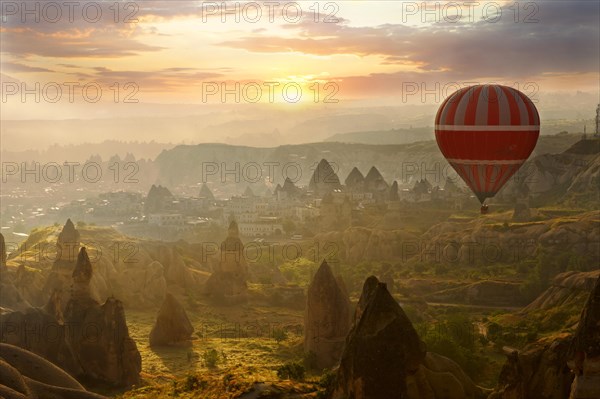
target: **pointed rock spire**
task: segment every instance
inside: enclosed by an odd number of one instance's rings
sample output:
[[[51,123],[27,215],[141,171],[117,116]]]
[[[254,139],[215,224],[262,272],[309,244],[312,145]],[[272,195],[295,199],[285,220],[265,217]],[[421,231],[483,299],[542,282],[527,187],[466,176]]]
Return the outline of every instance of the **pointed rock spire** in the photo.
[[[199,195],[201,197],[202,197],[206,198],[210,200],[214,200],[215,199],[213,194],[209,187],[208,187],[206,183],[203,183],[200,190]]]
[[[5,244],[4,236],[0,233],[0,270],[1,270],[6,267],[7,257],[6,245]]]
[[[308,289],[305,322],[306,329],[304,347],[306,352],[315,354],[315,366],[319,369],[334,366],[339,360],[343,347],[343,343],[350,326],[350,303],[344,287],[340,286],[339,279],[335,277],[328,263],[324,260],[315,275]]]
[[[363,175],[357,167],[354,167],[350,173],[345,180],[344,183],[350,191],[361,191],[364,187],[364,183],[365,179]]]
[[[159,311],[155,324],[152,329],[149,337],[149,341],[151,346],[167,345],[190,340],[194,329],[183,307],[172,294],[168,292]]]
[[[398,398],[408,398],[406,377],[416,371],[424,360],[426,352],[425,346],[418,336],[408,317],[388,291],[385,283],[376,283],[376,278],[370,277],[365,283],[359,306],[358,320],[347,337],[332,398],[353,398],[357,399],[380,398]]]
[[[386,190],[388,187],[388,185],[379,171],[374,165],[369,171],[365,178],[364,183],[366,190],[372,192],[377,192]]]
[[[317,196],[322,196],[334,190],[341,188],[340,180],[330,163],[326,159],[322,159],[317,166],[311,178],[309,185],[309,190],[313,191]]]
[[[66,222],[58,236],[57,243],[57,261],[74,262],[76,258],[76,255],[80,245],[80,233],[75,227],[70,217]]]

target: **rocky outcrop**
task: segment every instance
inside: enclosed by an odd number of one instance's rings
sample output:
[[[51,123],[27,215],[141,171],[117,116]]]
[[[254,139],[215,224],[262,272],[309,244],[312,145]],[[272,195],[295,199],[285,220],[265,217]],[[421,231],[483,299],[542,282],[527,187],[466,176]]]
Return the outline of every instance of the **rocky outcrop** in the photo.
[[[305,317],[305,326],[304,349],[306,353],[314,353],[315,367],[319,369],[332,367],[338,362],[341,355],[346,335],[350,328],[350,303],[344,287],[340,285],[327,262],[323,261],[316,273],[308,289]]]
[[[19,310],[28,308],[30,305],[23,297],[15,285],[14,277],[9,271],[6,264],[7,260],[6,244],[5,243],[4,236],[0,233],[0,314],[14,310]]]
[[[570,399],[588,399],[600,397],[600,277],[596,280],[594,289],[590,294],[585,306],[582,312],[578,326],[571,343],[571,347],[569,353],[571,360],[569,364],[575,376],[571,389]]]
[[[393,202],[398,201],[400,200],[399,193],[399,188],[398,183],[397,181],[393,181],[392,185],[390,187],[388,200]]]
[[[594,211],[581,214],[576,218],[560,218],[534,222],[513,224],[505,223],[489,224],[484,217],[464,223],[444,222],[430,228],[418,241],[417,245],[420,249],[415,257],[411,252],[404,252],[409,256],[421,261],[448,264],[470,265],[519,262],[536,256],[537,252],[542,250],[551,255],[564,255],[566,251],[575,254],[585,254],[591,264],[600,262],[600,230],[598,223],[600,212]]]
[[[274,193],[278,200],[287,199],[295,199],[299,197],[303,194],[302,190],[296,186],[292,180],[288,176],[284,182],[283,186],[279,184],[276,187]]]
[[[490,395],[488,399],[527,399],[531,398],[548,399],[563,399],[568,397],[573,376],[567,366],[567,354],[571,338],[569,334],[563,334],[556,337],[549,337],[528,345],[521,351],[505,348],[507,360],[501,371],[496,390]]]
[[[408,399],[470,399],[481,398],[485,395],[482,389],[475,384],[455,362],[448,358],[432,352],[427,352],[423,362],[415,373],[407,377]]]
[[[145,200],[144,205],[144,212],[146,215],[154,213],[158,213],[164,211],[168,206],[167,202],[173,198],[172,194],[167,188],[160,185],[152,185]]]
[[[507,360],[502,369],[496,389],[488,399],[527,399],[531,398],[550,399],[578,398],[587,399],[600,397],[600,278],[597,273],[593,281],[593,288],[589,291],[590,273],[566,273],[555,278],[555,285],[534,302],[535,306],[530,305],[528,310],[549,310],[553,306],[563,306],[584,293],[588,298],[582,312],[575,334],[564,333],[542,338],[520,350],[505,348]],[[575,296],[572,291],[580,291]]]
[[[356,310],[354,324],[348,336],[333,388],[329,390],[331,399],[403,398],[416,399],[479,399],[485,396],[483,390],[474,383],[455,362],[443,356],[434,353],[426,352],[425,345],[419,338],[410,321],[397,302],[390,294],[385,284],[378,281],[376,277],[371,276],[365,282]]]
[[[92,298],[89,291],[89,283],[92,277],[93,269],[85,248],[82,248],[78,256],[77,264],[73,273],[73,290],[65,312],[65,321],[68,328],[68,336],[69,342],[78,363],[82,370],[81,378],[85,380],[112,386],[130,386],[139,384],[140,380],[139,374],[141,370],[141,357],[135,343],[129,334],[122,302],[112,297],[107,299],[105,303],[101,305]]]
[[[219,303],[224,304],[231,304],[247,301],[247,287],[248,269],[244,251],[244,246],[239,236],[239,230],[236,222],[232,221],[229,227],[227,236],[220,246],[220,258],[214,262],[213,272],[204,285],[204,292]]]
[[[52,363],[33,353],[12,345],[0,344],[0,397],[8,399],[41,399],[45,398],[78,399],[106,399],[105,397],[88,391],[77,381],[67,373]]]
[[[528,183],[531,197],[538,205],[549,204],[555,204],[563,201],[571,205],[595,208],[600,190],[600,157],[598,151],[600,140],[596,139],[587,140],[583,139],[562,153],[548,153],[537,156],[525,163],[518,174],[518,178],[510,180],[500,194],[500,197],[514,198],[514,186],[521,184],[524,179]]]
[[[215,198],[212,192],[205,182],[204,184],[202,184],[199,194],[199,197],[207,199],[213,201],[215,200]]]
[[[160,309],[155,323],[150,333],[149,342],[151,346],[158,346],[174,344],[185,342],[190,340],[194,329],[183,307],[172,294],[168,293]]]
[[[384,179],[378,169],[374,165],[369,171],[366,176],[364,182],[364,187],[365,191],[373,193],[377,197],[381,195],[387,191],[389,187],[388,183]]]
[[[6,267],[7,255],[6,246],[4,237],[0,232],[0,274],[4,271],[6,271]]]
[[[73,375],[80,375],[82,370],[78,363],[68,340],[68,332],[64,322],[60,304],[60,291],[56,291],[47,305],[43,308],[31,308],[21,311],[15,311],[0,315],[0,342],[11,344],[32,352],[57,365]]]
[[[526,304],[526,300],[521,293],[521,284],[513,282],[503,281],[485,280],[472,283],[469,283],[459,287],[441,290],[425,295],[426,300],[432,302],[459,303],[487,306],[522,306]]]
[[[331,398],[335,399],[408,398],[407,375],[416,373],[425,358],[426,353],[425,346],[419,338],[410,321],[382,282],[373,287],[373,279],[369,279],[365,285],[360,303],[367,305],[356,314],[360,317],[355,323],[348,335],[338,371],[335,386]]]
[[[90,284],[94,271],[85,247],[80,249],[77,261],[72,273],[72,288],[70,297],[63,315],[61,303],[61,290],[55,290],[44,308],[30,308],[25,311],[8,313],[0,316],[0,340],[29,350],[55,363],[83,382],[113,387],[132,386],[140,383],[141,357],[134,342],[129,335],[122,303],[114,298],[110,298],[102,305],[91,295]]]
[[[580,308],[585,302],[593,288],[596,281],[600,276],[600,270],[586,272],[574,272],[572,271],[559,274],[553,280],[550,287],[546,290],[531,303],[523,309],[523,313],[535,311],[541,311],[564,306],[570,307],[574,305]]]
[[[344,182],[347,190],[351,192],[360,192],[364,191],[364,181],[365,179],[363,175],[357,167],[354,167],[350,173],[347,177]]]
[[[286,194],[287,198],[297,198],[302,195],[302,190],[296,186],[292,180],[288,177],[287,176],[282,187],[281,188],[281,192]]]
[[[62,291],[62,302],[63,310],[70,297],[71,275],[76,264],[78,253],[80,246],[80,233],[75,227],[70,218],[66,222],[58,236],[56,247],[56,259],[52,265],[50,273],[45,282],[43,290],[43,299],[45,300],[56,291]]]
[[[309,190],[313,192],[318,197],[322,197],[326,194],[341,188],[340,180],[335,171],[328,161],[324,159],[322,159],[317,166],[313,174],[309,183]]]

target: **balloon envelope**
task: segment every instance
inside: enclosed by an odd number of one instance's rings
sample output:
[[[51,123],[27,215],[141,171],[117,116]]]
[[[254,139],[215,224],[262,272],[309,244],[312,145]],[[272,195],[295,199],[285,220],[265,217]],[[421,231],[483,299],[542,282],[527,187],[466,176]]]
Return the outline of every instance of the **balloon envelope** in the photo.
[[[476,195],[482,204],[486,198],[493,197],[525,162],[535,147],[539,134],[540,123],[538,111],[532,101],[523,93],[510,87],[499,85],[477,85],[461,89],[449,96],[440,107],[437,113],[435,123],[435,134],[438,145],[445,158]]]

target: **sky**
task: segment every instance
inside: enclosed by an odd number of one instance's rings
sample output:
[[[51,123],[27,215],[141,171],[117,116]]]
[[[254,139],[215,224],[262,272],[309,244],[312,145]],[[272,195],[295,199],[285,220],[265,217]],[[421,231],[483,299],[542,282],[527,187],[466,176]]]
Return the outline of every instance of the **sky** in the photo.
[[[371,104],[395,106],[424,103],[435,104],[465,84],[497,82],[514,87],[533,97],[547,93],[590,93],[596,99],[600,90],[600,1],[536,1],[422,2],[380,1],[218,2],[202,1],[72,2],[1,2],[0,42],[3,119],[76,118],[83,114],[79,105],[107,111],[116,104],[266,104],[276,107],[338,106],[342,104]]]

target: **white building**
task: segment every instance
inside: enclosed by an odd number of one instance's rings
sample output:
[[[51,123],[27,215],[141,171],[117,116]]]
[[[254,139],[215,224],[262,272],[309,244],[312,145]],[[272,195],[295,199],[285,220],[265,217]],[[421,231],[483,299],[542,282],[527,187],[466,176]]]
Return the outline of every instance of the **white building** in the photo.
[[[153,225],[164,226],[183,226],[185,221],[184,222],[184,217],[180,214],[152,214],[148,216],[148,223]]]

